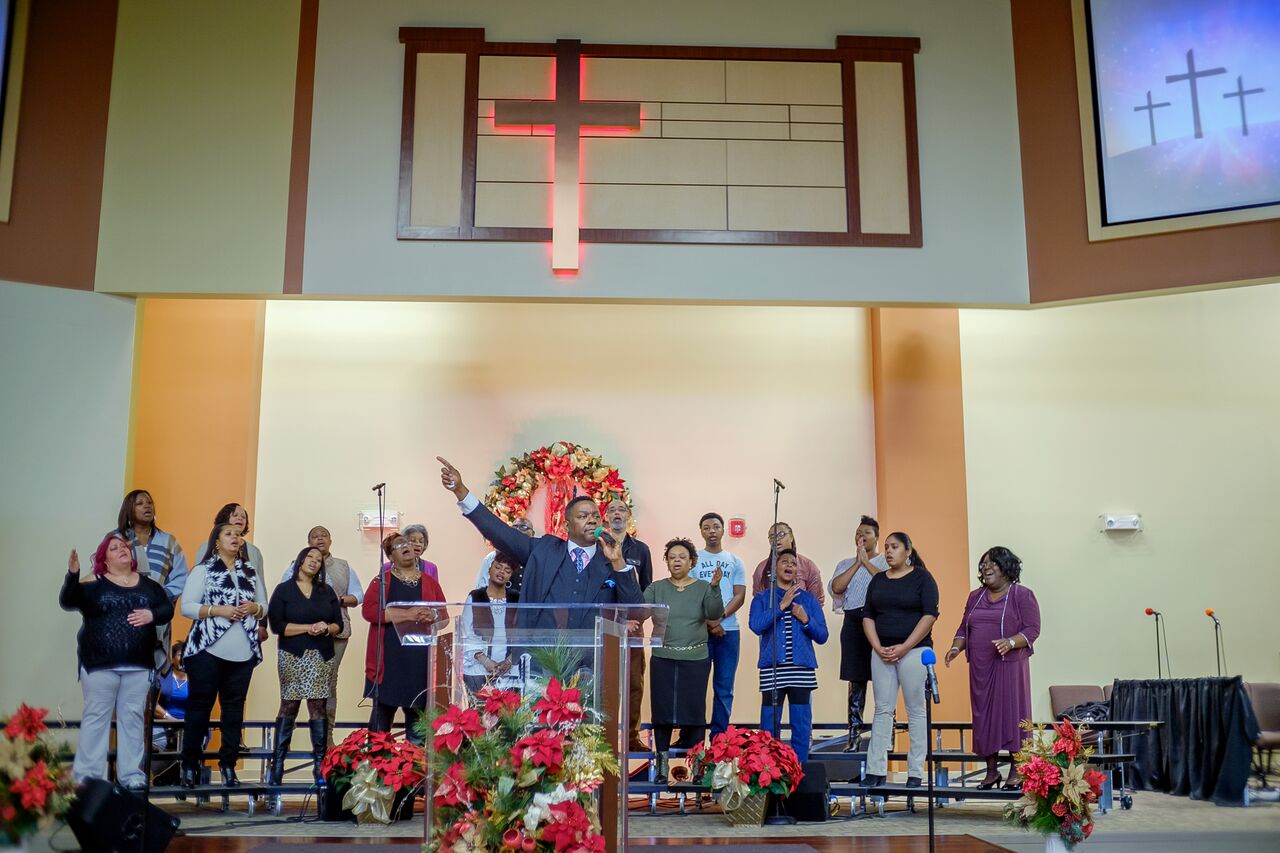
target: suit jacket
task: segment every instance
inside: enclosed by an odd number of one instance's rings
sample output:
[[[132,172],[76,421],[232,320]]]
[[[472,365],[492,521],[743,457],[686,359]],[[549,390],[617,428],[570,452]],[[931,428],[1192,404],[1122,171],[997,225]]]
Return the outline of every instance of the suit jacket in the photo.
[[[635,573],[629,569],[615,572],[599,547],[585,570],[587,574],[583,586],[586,592],[580,601],[551,601],[552,586],[560,572],[572,573],[576,572],[565,540],[550,534],[531,538],[505,524],[481,503],[466,516],[482,535],[502,551],[510,555],[524,565],[519,604],[643,604],[643,598]],[[545,611],[521,607],[516,626],[523,628],[585,627],[585,624],[557,624],[554,611],[550,607]]]

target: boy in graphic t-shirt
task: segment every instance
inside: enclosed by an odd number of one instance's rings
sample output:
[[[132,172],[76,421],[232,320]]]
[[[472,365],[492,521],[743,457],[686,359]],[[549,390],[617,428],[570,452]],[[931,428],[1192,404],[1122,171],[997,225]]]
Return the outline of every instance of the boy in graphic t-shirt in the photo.
[[[721,619],[709,621],[709,652],[713,669],[712,677],[713,705],[710,732],[712,738],[726,730],[729,724],[733,700],[734,682],[740,654],[740,631],[736,613],[745,603],[747,583],[745,566],[741,559],[722,547],[725,528],[723,517],[714,512],[708,512],[700,520],[699,529],[705,544],[698,554],[696,564],[691,572],[695,578],[710,582],[718,567],[722,573],[720,588],[726,611]]]

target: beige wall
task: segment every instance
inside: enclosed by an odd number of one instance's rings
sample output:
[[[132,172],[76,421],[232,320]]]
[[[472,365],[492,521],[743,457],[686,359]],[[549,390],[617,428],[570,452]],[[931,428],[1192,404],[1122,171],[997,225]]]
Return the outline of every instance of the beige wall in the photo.
[[[1242,289],[1016,313],[993,311],[961,311],[970,558],[995,543],[1010,546],[1025,560],[1025,582],[1039,595],[1045,631],[1033,661],[1034,696],[1039,717],[1048,713],[1048,686],[1155,676],[1153,628],[1143,608],[1161,609],[1167,616],[1170,661],[1176,677],[1215,673],[1212,624],[1202,611],[1213,606],[1223,621],[1230,670],[1254,680],[1280,681],[1280,658],[1273,627],[1280,580],[1274,565],[1280,537],[1274,518],[1280,491],[1280,388],[1275,380],[1280,363],[1280,284]],[[1103,513],[1142,513],[1146,530],[1135,534],[1101,534],[1096,516]]]
[[[282,292],[299,22],[299,0],[168,3],[157,0],[122,0],[119,11],[104,170],[96,290],[113,292],[234,294]]]
[[[625,6],[580,0],[514,3],[497,0],[386,0],[377,4],[322,0],[319,11],[303,292],[318,295],[462,296],[768,302],[798,301],[975,304],[1026,304],[1028,296],[1009,6],[1001,2],[847,0],[709,0],[697,3],[663,0]],[[582,271],[569,283],[552,275],[547,246],[534,243],[459,243],[395,240],[404,52],[396,37],[400,26],[484,26],[488,40],[552,42],[559,37],[606,43],[832,48],[838,34],[919,36],[923,48],[915,60],[924,246],[918,249],[690,245],[586,244],[582,251]],[[891,232],[901,227],[892,210],[885,210],[875,225]],[[880,172],[893,174],[894,163],[875,162]]]
[[[78,614],[60,611],[57,600],[71,548],[78,548],[85,569],[104,533],[114,526],[123,491],[129,414],[134,325],[134,300],[62,289],[0,282],[0,451],[0,595],[5,611],[0,631],[0,714],[9,714],[21,701],[50,708],[52,717],[79,718],[83,700],[76,677],[76,634],[81,622]]]
[[[467,593],[487,548],[438,483],[437,453],[451,458],[477,490],[507,457],[563,438],[585,444],[619,466],[635,494],[639,536],[657,550],[672,535],[694,536],[699,515],[711,509],[748,519],[748,537],[732,549],[753,567],[764,550],[772,476],[786,482],[781,515],[794,525],[803,551],[828,571],[847,552],[851,518],[875,505],[871,406],[866,317],[862,309],[750,308],[384,303],[271,303],[267,306],[254,538],[277,576],[317,522],[331,527],[335,553],[350,560],[366,585],[376,558],[376,536],[356,535],[355,513],[375,506],[369,486],[387,480],[390,507],[427,524],[432,536],[427,556],[441,566],[443,587],[453,601]],[[819,719],[843,719],[843,684],[837,681],[838,644],[834,638],[820,654],[824,686],[817,698]],[[355,719],[363,676],[364,624],[359,622],[341,678],[341,717]],[[758,715],[757,642],[746,631],[737,688],[740,720]],[[261,669],[254,679],[248,716],[270,718],[279,699],[274,663]]]

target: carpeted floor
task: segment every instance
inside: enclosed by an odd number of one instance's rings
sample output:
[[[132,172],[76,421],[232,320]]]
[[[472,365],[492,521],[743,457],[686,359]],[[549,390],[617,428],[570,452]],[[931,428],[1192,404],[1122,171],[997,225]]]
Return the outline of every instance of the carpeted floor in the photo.
[[[816,853],[813,847],[803,844],[781,844],[777,845],[755,844],[735,845],[735,853]],[[315,845],[271,842],[252,847],[253,853],[301,853],[305,849]],[[404,845],[353,844],[348,846],[355,853],[406,853]],[[706,845],[664,845],[661,849],[661,853],[706,853]],[[340,844],[325,844],[325,853],[337,853],[345,847]]]

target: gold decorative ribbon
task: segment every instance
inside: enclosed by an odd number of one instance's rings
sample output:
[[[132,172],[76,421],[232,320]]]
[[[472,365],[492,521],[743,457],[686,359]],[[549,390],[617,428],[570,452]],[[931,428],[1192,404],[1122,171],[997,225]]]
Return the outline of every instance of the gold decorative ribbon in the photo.
[[[360,764],[352,778],[351,786],[344,796],[342,804],[344,808],[351,810],[359,823],[377,822],[387,824],[391,823],[391,808],[395,794],[394,790],[380,781],[377,771],[366,761]]]
[[[713,790],[720,791],[720,802],[723,809],[729,811],[739,808],[747,797],[751,794],[750,787],[739,780],[739,772],[738,761],[735,759],[729,762],[717,764],[713,773],[711,785]]]

